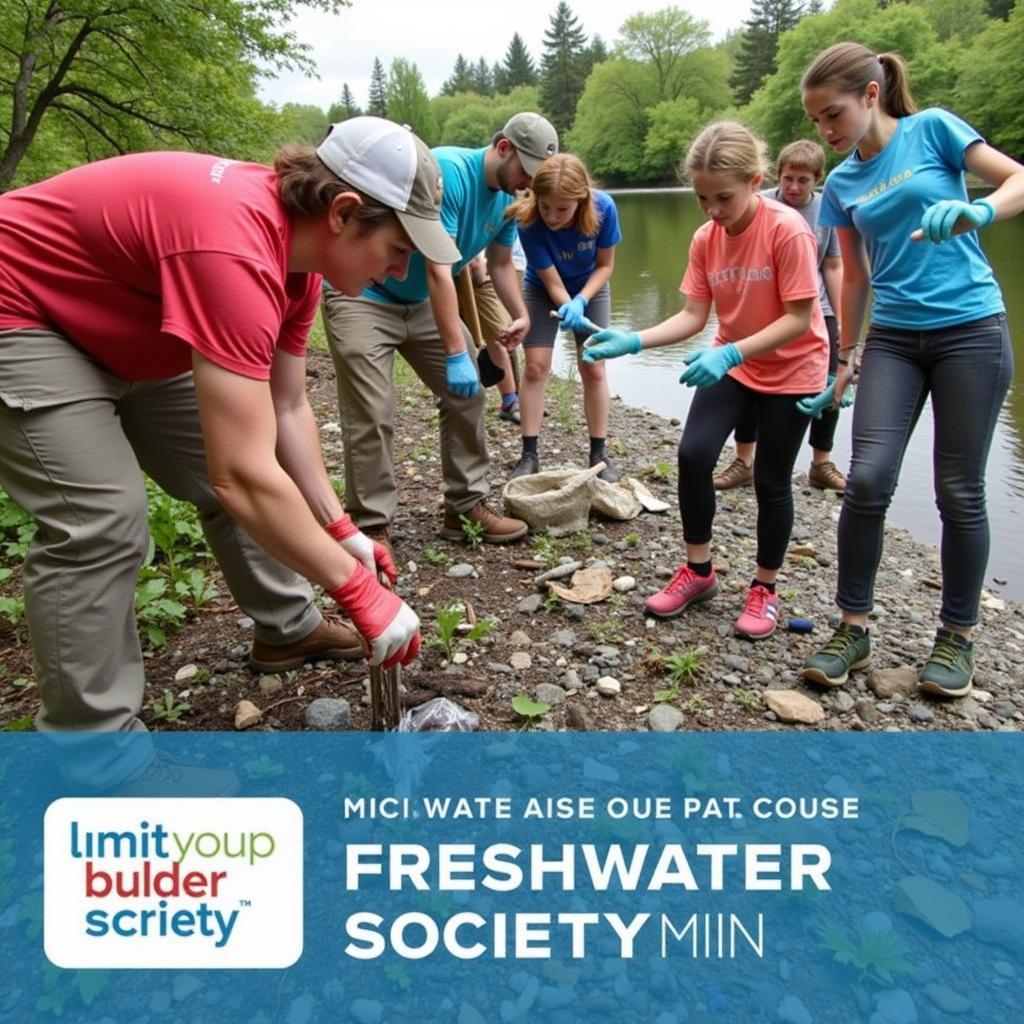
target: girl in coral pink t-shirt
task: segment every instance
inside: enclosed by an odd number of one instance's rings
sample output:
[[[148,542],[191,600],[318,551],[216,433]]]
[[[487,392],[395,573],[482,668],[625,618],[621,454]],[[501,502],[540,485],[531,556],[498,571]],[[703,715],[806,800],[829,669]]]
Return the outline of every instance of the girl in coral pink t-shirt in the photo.
[[[720,590],[711,559],[712,524],[715,510],[714,467],[723,444],[744,412],[756,412],[759,444],[755,483],[758,504],[756,569],[743,610],[734,626],[736,634],[755,640],[774,633],[779,611],[775,582],[787,548],[793,521],[792,470],[808,421],[795,402],[823,391],[827,377],[828,339],[818,296],[816,239],[799,213],[758,194],[764,174],[763,146],[745,127],[728,121],[708,126],[692,144],[684,166],[709,222],[695,232],[681,289],[687,301],[680,313],[638,334],[605,329],[592,337],[582,358],[586,360],[610,358],[688,339],[703,331],[713,304],[719,321],[713,345],[689,353],[680,382],[697,388],[678,449],[679,495],[687,560],[664,588],[647,600],[646,610],[657,617],[675,617],[692,604],[712,598]]]

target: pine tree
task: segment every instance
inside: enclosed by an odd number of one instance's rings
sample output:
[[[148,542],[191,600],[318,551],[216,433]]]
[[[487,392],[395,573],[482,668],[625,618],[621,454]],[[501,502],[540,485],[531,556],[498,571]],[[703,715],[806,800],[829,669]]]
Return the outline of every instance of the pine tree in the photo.
[[[329,108],[328,119],[332,124],[346,120],[353,117],[360,116],[362,112],[356,103],[353,95],[347,82],[343,86],[339,100]]]
[[[492,96],[495,89],[490,66],[482,56],[470,72],[473,90],[483,96]]]
[[[607,60],[609,56],[607,47],[603,40],[599,35],[594,35],[587,50],[587,56],[588,70],[593,68],[594,66]]]
[[[805,13],[809,15],[823,13],[825,8],[824,0],[809,0]]]
[[[569,130],[575,117],[576,107],[585,85],[587,69],[586,58],[586,36],[581,26],[565,0],[560,0],[555,13],[551,16],[549,26],[544,36],[544,51],[541,60],[540,95],[541,106],[561,134]]]
[[[460,92],[468,92],[473,90],[473,69],[460,52],[456,59],[452,74],[442,85],[441,91],[442,95],[453,95]]]
[[[748,102],[765,77],[775,72],[778,40],[781,33],[794,27],[804,12],[799,0],[754,0],[751,15],[746,21],[734,70],[730,82],[736,103],[741,106]]]
[[[520,85],[531,86],[537,83],[538,73],[532,58],[523,40],[516,32],[513,36],[505,55],[500,80],[501,92],[508,92]],[[496,80],[496,89],[500,82]]]
[[[386,117],[388,104],[387,95],[387,81],[382,63],[379,58],[375,57],[371,74],[367,111],[369,115],[380,117]]]

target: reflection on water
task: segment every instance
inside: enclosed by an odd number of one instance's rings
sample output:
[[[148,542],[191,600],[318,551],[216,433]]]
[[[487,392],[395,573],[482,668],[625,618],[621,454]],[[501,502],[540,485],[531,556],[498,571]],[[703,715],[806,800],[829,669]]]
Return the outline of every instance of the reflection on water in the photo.
[[[651,325],[679,310],[682,300],[678,289],[685,269],[689,239],[704,219],[691,193],[680,190],[616,193],[624,239],[618,248],[612,287],[612,326],[637,330]],[[992,536],[988,581],[998,593],[1024,600],[1024,385],[1018,380],[1011,388],[1000,417],[989,463],[987,480]],[[685,420],[693,390],[677,384],[684,352],[707,343],[715,329],[711,322],[700,337],[686,344],[611,361],[608,372],[613,394],[619,394],[626,403]],[[934,504],[931,459],[931,405],[926,406],[908,449],[888,523],[908,529],[921,540],[937,545],[940,525]],[[1005,296],[1018,369],[1024,366],[1024,216],[989,227],[981,236]],[[844,470],[850,458],[849,415],[841,418],[835,441],[835,461]],[[573,344],[565,337],[556,355],[556,369],[563,369],[572,358]],[[798,458],[797,469],[806,469],[810,451]],[[1008,581],[1004,587],[994,585],[993,578]]]

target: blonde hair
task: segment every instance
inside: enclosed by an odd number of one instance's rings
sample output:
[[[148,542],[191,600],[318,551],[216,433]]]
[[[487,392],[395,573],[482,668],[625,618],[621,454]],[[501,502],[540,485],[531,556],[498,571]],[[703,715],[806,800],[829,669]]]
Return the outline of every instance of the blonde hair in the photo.
[[[280,198],[287,211],[292,215],[317,216],[326,212],[337,195],[344,192],[353,192],[361,198],[361,204],[352,208],[352,215],[365,233],[384,226],[389,222],[400,223],[392,209],[350,185],[331,171],[318,157],[313,146],[299,144],[288,144],[278,151],[274,161],[274,169],[277,175]]]
[[[881,107],[890,117],[901,118],[917,112],[917,107],[911,95],[906,67],[901,57],[894,53],[877,54],[861,44],[847,41],[836,44],[819,53],[801,79],[801,91],[826,85],[833,85],[841,92],[863,95],[871,81],[879,85]]]
[[[788,144],[779,152],[776,165],[776,177],[780,178],[786,166],[808,171],[813,175],[818,185],[824,180],[825,156],[824,151],[820,145],[810,140],[801,139]]]
[[[599,217],[593,195],[593,183],[585,166],[578,156],[567,153],[560,153],[546,159],[534,173],[530,191],[516,200],[504,213],[506,219],[515,218],[520,227],[527,227],[539,218],[538,200],[542,197],[577,201],[578,205],[572,225],[582,234],[589,237],[597,235],[600,225]]]
[[[691,180],[694,173],[704,172],[721,173],[749,182],[759,175],[764,176],[767,169],[767,157],[765,144],[747,128],[737,122],[723,121],[711,124],[700,133],[691,145],[681,168],[682,176]]]

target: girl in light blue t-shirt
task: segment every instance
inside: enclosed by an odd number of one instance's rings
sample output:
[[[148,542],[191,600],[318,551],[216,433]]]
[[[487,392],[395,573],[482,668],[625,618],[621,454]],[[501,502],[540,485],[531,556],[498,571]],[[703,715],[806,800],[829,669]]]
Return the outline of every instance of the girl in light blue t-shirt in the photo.
[[[907,441],[929,396],[933,411],[936,498],[943,524],[941,548],[943,583],[940,623],[931,655],[918,676],[920,689],[942,697],[960,697],[970,692],[974,670],[973,635],[990,544],[983,479],[994,427],[1012,375],[1013,360],[1002,295],[978,241],[977,230],[1024,210],[1024,167],[985,143],[970,126],[944,109],[915,110],[902,60],[893,54],[877,54],[859,44],[844,41],[818,54],[801,82],[803,104],[826,144],[848,156],[826,179],[819,222],[838,229],[843,269],[838,370],[834,387],[818,398],[831,404],[849,384],[871,289],[874,299],[853,418],[852,458],[839,525],[837,601],[843,622],[825,647],[805,662],[804,678],[830,687],[843,684],[850,670],[866,666],[871,656],[867,625],[882,548],[885,514],[895,487]],[[967,170],[996,189],[989,196],[970,201],[965,184]]]
[[[574,332],[577,345],[577,363],[584,390],[584,408],[589,434],[589,465],[606,462],[599,477],[613,483],[620,475],[610,464],[605,449],[610,398],[604,365],[585,363],[578,358],[583,343],[591,332],[609,324],[610,304],[609,281],[613,270],[615,247],[621,239],[617,210],[611,197],[593,187],[583,162],[572,154],[560,154],[546,159],[534,175],[531,192],[514,203],[505,214],[519,222],[519,235],[527,260],[523,293],[532,326],[523,342],[526,361],[520,388],[520,410],[522,429],[522,456],[512,472],[512,478],[539,472],[538,437],[544,410],[544,387],[550,371],[555,338],[560,328]]]

